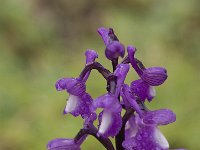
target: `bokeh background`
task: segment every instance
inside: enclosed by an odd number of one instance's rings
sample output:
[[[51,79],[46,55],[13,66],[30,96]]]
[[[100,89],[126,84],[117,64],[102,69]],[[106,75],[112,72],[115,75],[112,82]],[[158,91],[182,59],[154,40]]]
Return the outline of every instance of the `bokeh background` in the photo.
[[[163,66],[167,68],[169,77],[167,81],[161,86],[156,88],[157,92],[157,96],[152,103],[147,103],[148,107],[152,109],[165,108],[171,108],[177,115],[177,122],[160,128],[169,141],[171,148],[178,148],[182,147],[194,150],[200,149],[200,106],[199,102],[200,98],[200,70],[199,66],[200,60],[200,0],[169,0],[165,1],[155,0],[122,0],[51,0],[1,0],[0,3],[0,150],[44,150],[49,140],[58,137],[74,137],[82,126],[82,121],[81,117],[75,118],[69,115],[63,116],[62,112],[68,96],[67,92],[56,92],[54,85],[56,80],[62,77],[77,77],[84,66],[85,60],[84,51],[87,49],[95,49],[99,54],[98,62],[111,69],[109,61],[104,58],[104,45],[101,39],[96,32],[97,28],[102,26],[114,28],[115,32],[118,36],[121,42],[125,45],[131,44],[137,47],[137,58],[143,61],[146,67],[155,66]],[[94,98],[105,92],[105,82],[98,72],[93,71],[87,84],[88,86],[87,90]],[[93,137],[89,137],[87,141],[82,145],[83,150],[99,150],[104,149]],[[128,76],[126,81],[127,83],[138,78],[132,70]]]

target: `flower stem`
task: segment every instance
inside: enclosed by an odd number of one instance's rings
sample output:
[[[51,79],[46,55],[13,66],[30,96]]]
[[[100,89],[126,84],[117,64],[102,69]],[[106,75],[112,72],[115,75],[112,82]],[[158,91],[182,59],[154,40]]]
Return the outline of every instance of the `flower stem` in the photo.
[[[127,122],[131,116],[134,112],[134,110],[133,109],[130,109],[126,110],[126,111],[122,119],[122,125],[121,129],[117,135],[115,137],[116,150],[124,150],[123,145],[122,147],[122,143],[125,139],[125,126]]]
[[[75,142],[79,141],[83,136],[87,135],[91,135],[95,137],[100,143],[102,143],[103,146],[108,150],[115,150],[113,145],[109,138],[105,138],[101,136],[102,135],[97,136],[97,132],[98,132],[97,128],[93,126],[94,127],[91,127],[87,129],[84,128],[79,131],[75,138],[74,137]]]
[[[92,70],[93,69],[95,69],[99,71],[107,81],[107,78],[111,72],[105,68],[99,63],[98,62],[94,62],[86,66],[85,67],[79,76],[79,78],[83,79],[87,73],[88,72]]]
[[[116,58],[112,60],[113,73],[116,69],[117,64],[118,66],[118,58]]]

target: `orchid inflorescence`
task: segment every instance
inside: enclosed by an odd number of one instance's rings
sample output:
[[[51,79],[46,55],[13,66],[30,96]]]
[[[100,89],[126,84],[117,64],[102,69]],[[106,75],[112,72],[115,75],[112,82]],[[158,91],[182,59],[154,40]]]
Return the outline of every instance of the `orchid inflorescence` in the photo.
[[[136,48],[131,45],[127,46],[127,56],[125,57],[125,47],[118,39],[111,28],[107,29],[102,27],[98,29],[98,33],[102,38],[106,47],[105,50],[105,55],[112,63],[113,71],[111,72],[99,63],[94,60],[99,56],[94,50],[86,50],[85,54],[86,58],[86,62],[85,67],[77,78],[63,78],[58,80],[55,85],[58,91],[66,90],[69,94],[69,97],[63,113],[68,114],[69,113],[75,117],[80,116],[84,119],[84,124],[82,128],[73,139],[65,138],[58,138],[53,140],[48,143],[47,148],[50,150],[80,150],[80,146],[86,139],[88,135],[92,135],[108,150],[133,150],[166,150],[170,148],[167,140],[157,127],[160,125],[166,125],[175,121],[177,116],[169,109],[149,110],[144,103],[147,99],[150,103],[155,96],[155,86],[158,86],[164,83],[167,78],[167,72],[165,68],[157,67],[145,68],[141,61],[136,58],[135,57]],[[107,93],[93,100],[91,96],[86,91],[86,82],[90,74],[90,73],[94,68],[107,80]],[[129,63],[138,75],[140,79],[134,81],[129,85],[124,83],[126,77],[130,67]],[[115,149],[109,138],[115,138]],[[99,127],[95,127],[94,122],[98,117]],[[103,110],[97,115],[96,111],[99,107]],[[125,58],[119,64],[119,57]],[[125,113],[121,113],[124,108]]]

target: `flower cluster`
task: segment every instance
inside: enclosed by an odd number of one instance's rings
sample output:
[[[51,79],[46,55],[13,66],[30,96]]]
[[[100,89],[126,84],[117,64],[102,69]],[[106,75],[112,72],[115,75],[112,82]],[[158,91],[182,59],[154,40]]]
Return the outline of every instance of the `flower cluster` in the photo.
[[[98,54],[93,50],[89,50],[85,51],[86,61],[85,67],[77,78],[63,78],[58,80],[55,85],[58,91],[66,90],[69,94],[68,100],[63,112],[65,114],[70,114],[76,117],[81,116],[84,120],[84,124],[82,128],[73,139],[63,138],[54,139],[48,143],[47,148],[50,150],[80,150],[80,146],[86,139],[88,135],[94,136],[106,149],[111,150],[165,150],[169,149],[169,145],[166,139],[157,126],[166,125],[175,121],[177,116],[169,109],[150,110],[144,105],[147,99],[150,103],[156,95],[155,87],[164,83],[167,78],[167,72],[165,68],[159,67],[155,67],[145,68],[141,61],[135,58],[136,47],[129,45],[127,48],[127,55],[125,58],[125,46],[121,43],[120,43],[112,28],[108,29],[102,27],[97,30],[105,45],[105,56],[112,62],[113,70],[112,72],[105,68],[98,62],[96,62],[96,58],[98,58]],[[107,81],[107,93],[94,99],[86,91],[86,82],[90,74],[93,69],[98,70]],[[131,66],[135,70],[139,77],[139,79],[131,82],[130,85],[124,83],[125,80]],[[109,138],[115,138],[115,149]],[[99,124],[96,128],[93,123],[98,119]],[[95,112],[99,108],[102,110],[99,114]],[[119,64],[119,57],[123,58]],[[124,108],[125,113],[121,113]]]

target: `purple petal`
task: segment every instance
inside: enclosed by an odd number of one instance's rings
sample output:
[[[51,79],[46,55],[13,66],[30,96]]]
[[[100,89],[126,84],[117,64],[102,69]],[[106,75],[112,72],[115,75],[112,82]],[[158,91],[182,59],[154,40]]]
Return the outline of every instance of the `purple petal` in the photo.
[[[76,116],[81,115],[84,119],[90,116],[92,112],[92,99],[90,95],[86,93],[84,95],[80,97],[78,96],[70,95],[65,108],[63,113],[65,114],[69,113],[76,117]]]
[[[55,86],[57,91],[58,90],[59,91],[64,90],[68,87],[69,83],[73,81],[72,80],[75,81],[75,79],[73,80],[73,78],[61,78],[63,79],[59,79],[56,83]]]
[[[95,109],[100,108],[108,109],[114,112],[121,112],[122,107],[121,106],[116,96],[110,94],[106,94],[104,95],[103,95],[99,97],[95,100],[93,101],[93,105]]]
[[[98,59],[98,53],[97,55],[96,51],[92,50],[88,50],[85,52],[86,60],[86,65],[88,65],[94,62],[97,57]],[[88,71],[85,75],[82,80],[84,82],[86,82],[89,76],[91,71]]]
[[[92,50],[88,50],[85,52],[86,60],[86,65],[91,63],[94,62],[97,57],[98,59],[98,55],[96,51]]]
[[[132,66],[135,70],[140,77],[142,75],[142,71],[138,66],[135,60],[135,56],[136,48],[130,45],[127,47],[128,56],[130,61],[130,62]]]
[[[123,91],[123,87],[121,92],[120,93],[121,98],[122,96],[122,100],[121,105],[122,103],[125,107],[127,109],[131,107],[130,104]]]
[[[97,30],[99,34],[102,38],[106,46],[107,45],[109,44],[109,37],[108,36],[109,30],[105,28],[102,27]]]
[[[108,44],[105,50],[105,54],[108,59],[111,60],[112,60],[119,57],[120,55],[120,57],[124,57],[125,52],[125,48],[124,47],[121,43],[117,41],[113,41],[112,43]]]
[[[151,124],[162,125],[166,125],[175,121],[176,121],[176,116],[171,110],[167,109],[161,109],[159,110],[152,111],[146,112],[148,113],[144,116],[143,121],[146,124]]]
[[[165,68],[159,67],[151,67],[153,68],[148,68],[144,70],[142,75],[141,78],[150,85],[153,86],[157,86],[163,84],[164,82],[167,78],[167,72]]]
[[[76,142],[72,139],[62,138],[57,138],[59,139],[55,139],[51,141],[47,144],[47,149],[50,150],[81,150],[80,147],[80,145],[75,143]]]
[[[121,86],[123,85],[125,79],[130,67],[129,66],[128,64],[119,64],[121,65],[117,65],[117,67],[114,73],[115,76],[117,76],[117,85],[116,89],[115,96],[118,96],[121,90]]]
[[[118,39],[114,33],[113,29],[111,28],[107,29],[103,27],[102,27],[97,30],[99,34],[102,38],[106,46],[112,42],[114,41],[118,41]]]
[[[85,93],[86,89],[86,87],[83,81],[76,78],[61,78],[63,79],[59,79],[56,83],[55,86],[58,91],[65,90],[67,90],[67,92],[73,95],[80,96],[81,96]]]
[[[107,137],[111,136],[114,137],[120,130],[122,125],[122,121],[121,114],[119,113],[113,112],[108,109],[104,109],[103,113],[100,113],[99,121],[100,123],[99,128],[98,135],[102,135],[102,136],[107,138]]]
[[[134,94],[139,97],[140,100],[144,101],[146,99],[150,101],[155,97],[155,91],[154,87],[150,86],[145,82],[143,80],[139,79],[140,80],[136,80],[131,83],[131,89]]]
[[[141,111],[139,106],[136,101],[136,98],[133,94],[129,86],[127,85],[123,85],[122,91],[123,95],[122,94],[123,100],[127,101],[126,100],[128,101],[124,103],[128,103],[126,105],[126,107],[132,107],[140,116],[141,118],[143,116],[142,111]]]

